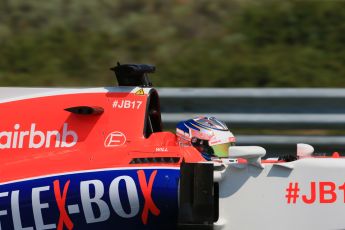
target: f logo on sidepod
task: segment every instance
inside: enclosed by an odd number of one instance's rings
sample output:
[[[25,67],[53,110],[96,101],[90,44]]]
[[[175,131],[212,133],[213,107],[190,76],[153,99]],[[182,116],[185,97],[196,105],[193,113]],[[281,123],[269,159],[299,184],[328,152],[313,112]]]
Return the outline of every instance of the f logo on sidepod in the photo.
[[[122,146],[126,141],[126,137],[122,132],[116,131],[111,133],[110,133],[105,140],[104,145],[106,147],[113,147]]]

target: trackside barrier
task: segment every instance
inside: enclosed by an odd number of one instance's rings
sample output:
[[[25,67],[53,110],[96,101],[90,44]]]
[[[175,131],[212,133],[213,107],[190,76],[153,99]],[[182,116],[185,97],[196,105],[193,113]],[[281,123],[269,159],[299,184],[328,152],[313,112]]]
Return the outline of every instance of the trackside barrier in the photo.
[[[165,128],[174,128],[177,122],[199,115],[205,115],[214,116],[226,122],[230,128],[271,129],[328,129],[326,130],[335,129],[340,130],[345,128],[345,89],[326,89],[318,88],[314,89],[274,88],[257,89],[255,88],[158,88],[161,102],[162,117]],[[297,143],[302,142],[313,144],[317,152],[330,151],[343,151],[345,154],[345,136],[336,136],[332,137],[316,136],[238,136],[238,144],[260,144],[264,146],[274,146],[274,150],[286,152],[287,146],[293,146]],[[268,149],[268,153],[272,152]]]

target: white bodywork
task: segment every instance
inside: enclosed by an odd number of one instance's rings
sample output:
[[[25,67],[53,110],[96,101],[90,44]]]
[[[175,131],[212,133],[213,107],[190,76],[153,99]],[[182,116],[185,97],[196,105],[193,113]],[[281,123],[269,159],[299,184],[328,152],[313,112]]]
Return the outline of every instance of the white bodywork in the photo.
[[[219,204],[220,206],[220,213],[218,222],[215,225],[215,229],[224,230],[243,229],[262,229],[266,230],[273,229],[345,229],[345,158],[309,158],[303,158],[292,162],[271,164],[273,163],[262,164],[262,166],[250,163],[261,159],[248,161],[248,164],[228,164],[224,170],[220,172],[215,172],[215,180],[219,180],[220,196]],[[293,196],[288,203],[287,193],[290,183],[292,187],[298,183],[299,190],[295,202]],[[311,195],[312,183],[315,187],[315,201],[311,200]],[[304,146],[306,155],[310,154],[310,147]],[[262,151],[259,147],[254,147],[255,150]],[[242,154],[247,158],[253,158],[244,154]],[[253,156],[258,155],[254,151]],[[321,190],[325,191],[320,193]]]
[[[150,88],[132,87],[110,87],[88,88],[36,88],[4,87],[0,87],[0,103],[4,103],[14,101],[28,99],[43,97],[53,96],[60,95],[77,94],[90,93],[125,92],[135,92],[140,89],[143,89],[145,94],[150,90]]]

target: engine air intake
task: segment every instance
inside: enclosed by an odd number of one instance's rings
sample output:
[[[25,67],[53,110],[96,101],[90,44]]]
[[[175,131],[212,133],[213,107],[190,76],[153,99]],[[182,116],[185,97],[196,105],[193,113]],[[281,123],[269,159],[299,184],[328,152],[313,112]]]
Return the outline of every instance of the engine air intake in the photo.
[[[148,77],[148,73],[152,73],[155,72],[155,66],[151,65],[143,64],[122,64],[118,63],[115,67],[111,68],[115,73],[118,83],[119,86],[135,86],[150,87],[153,85],[152,84]]]

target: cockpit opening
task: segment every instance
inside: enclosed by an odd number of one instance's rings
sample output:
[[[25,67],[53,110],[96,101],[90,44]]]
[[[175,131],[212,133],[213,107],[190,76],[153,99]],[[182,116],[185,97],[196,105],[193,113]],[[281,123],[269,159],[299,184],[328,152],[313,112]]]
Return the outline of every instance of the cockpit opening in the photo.
[[[153,133],[162,131],[162,124],[160,107],[158,94],[156,90],[152,90],[148,98],[148,104],[145,118],[144,133],[145,138],[147,138]]]

